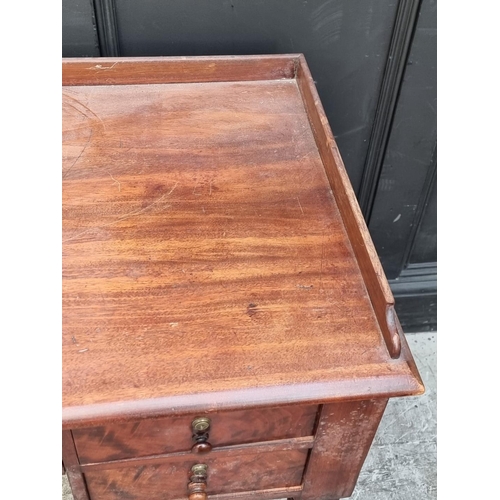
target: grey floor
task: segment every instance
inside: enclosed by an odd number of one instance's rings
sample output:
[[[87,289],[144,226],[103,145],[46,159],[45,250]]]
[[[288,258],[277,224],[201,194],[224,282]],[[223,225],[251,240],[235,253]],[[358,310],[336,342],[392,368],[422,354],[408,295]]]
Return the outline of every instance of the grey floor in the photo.
[[[426,388],[426,393],[420,397],[399,398],[390,400],[353,494],[350,500],[433,500],[437,498],[436,455],[437,447],[436,366],[436,333],[407,334],[407,339]]]
[[[426,387],[426,394],[419,397],[393,399],[389,403],[374,441],[359,478],[358,484],[350,500],[433,500],[437,498],[436,457],[437,442],[436,437],[437,424],[436,397],[436,333],[415,333],[406,336]],[[63,500],[73,500],[67,480],[63,475],[62,494]]]

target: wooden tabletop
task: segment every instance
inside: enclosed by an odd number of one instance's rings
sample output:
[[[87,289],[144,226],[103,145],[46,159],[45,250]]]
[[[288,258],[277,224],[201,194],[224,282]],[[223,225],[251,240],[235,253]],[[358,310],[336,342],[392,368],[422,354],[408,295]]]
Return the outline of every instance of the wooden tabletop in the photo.
[[[211,81],[196,83],[152,83],[63,86],[63,417],[66,425],[129,415],[187,411],[368,396],[415,394],[423,389],[403,338],[403,353],[395,360],[390,355],[324,167],[296,78],[249,81]]]

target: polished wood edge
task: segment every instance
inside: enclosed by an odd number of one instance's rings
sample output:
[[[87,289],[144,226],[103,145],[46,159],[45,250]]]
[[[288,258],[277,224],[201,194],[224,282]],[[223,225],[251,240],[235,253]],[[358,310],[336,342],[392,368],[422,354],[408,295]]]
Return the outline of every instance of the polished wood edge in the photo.
[[[178,415],[202,412],[206,413],[229,410],[236,410],[283,405],[332,403],[351,400],[418,395],[423,393],[423,385],[409,371],[406,363],[374,365],[377,376],[357,376],[353,378],[328,382],[315,382],[285,386],[276,386],[204,393],[193,395],[182,395],[160,398],[126,401],[67,407],[63,408],[63,429],[72,429],[93,426],[135,418],[148,418],[165,415]],[[404,356],[412,359],[409,351]],[[363,367],[369,372],[370,365]]]
[[[401,335],[404,335],[395,310],[394,304],[386,304],[385,318],[387,327],[387,334],[383,336],[388,346],[389,353],[393,359],[399,358],[401,353]],[[389,343],[387,340],[388,336],[390,336]]]
[[[182,460],[187,460],[200,461],[202,457],[207,459],[220,457],[224,459],[229,459],[234,456],[249,452],[258,453],[270,453],[284,451],[304,449],[311,449],[314,443],[314,436],[307,436],[307,437],[283,439],[270,442],[262,442],[220,447],[213,450],[209,453],[201,455],[188,452],[183,452],[155,455],[145,457],[116,460],[113,461],[83,464],[80,467],[82,471],[120,468],[130,466],[137,466],[151,464],[159,464],[176,462]]]
[[[292,402],[280,405],[280,408],[301,407],[310,408],[314,410],[316,420],[315,425],[317,425],[318,416],[320,409],[320,405],[317,403],[298,403]],[[181,416],[191,412],[182,412],[178,413],[170,411],[161,413],[147,415],[148,420],[152,421],[156,420],[160,420],[173,415]],[[210,418],[211,414],[220,410],[207,409],[196,411],[197,416],[204,416]],[[224,408],[224,414],[229,416],[232,413],[241,413],[241,407]],[[269,409],[269,405],[261,405],[253,405],[244,409],[248,410]],[[113,419],[113,422],[117,422],[121,420],[127,421],[129,417]],[[79,425],[75,427],[71,427],[71,429],[83,429],[88,426]],[[311,435],[314,435],[314,431],[315,427],[314,426]],[[191,417],[195,418],[192,414]]]
[[[127,58],[116,57],[96,58],[67,58],[62,60],[62,80],[63,86],[83,85],[109,85],[218,82],[294,79],[299,54],[274,55],[225,56],[175,57],[149,57]]]
[[[425,386],[420,375],[418,368],[416,364],[412,355],[405,336],[398,318],[396,317],[396,325],[400,332],[401,344],[402,344],[401,348],[402,356],[405,360],[411,373],[421,388],[419,394],[423,394],[425,391]]]
[[[358,264],[366,285],[369,296],[390,356],[394,359],[399,358],[401,351],[401,343],[395,321],[394,299],[377,254],[348,176],[311,75],[304,56],[300,55],[296,74],[297,82],[326,173],[338,206]]]

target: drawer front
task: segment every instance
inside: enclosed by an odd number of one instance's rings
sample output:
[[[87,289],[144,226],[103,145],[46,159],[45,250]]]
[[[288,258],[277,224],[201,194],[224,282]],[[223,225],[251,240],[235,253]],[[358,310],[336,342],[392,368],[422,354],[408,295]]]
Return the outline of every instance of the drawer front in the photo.
[[[210,425],[208,442],[214,447],[252,443],[312,435],[318,408],[317,406],[295,406],[279,408],[224,412],[204,415],[198,414],[164,418],[137,420],[86,429],[77,429],[72,431],[80,463],[88,463],[101,462],[163,454],[189,451],[193,445],[191,423],[196,417],[206,416],[210,418]]]
[[[199,462],[207,465],[207,494],[237,493],[249,491],[300,486],[309,449],[301,449],[267,452],[253,452],[249,449],[240,455],[229,458],[206,455],[202,460],[183,459],[176,462],[160,463],[141,463],[124,467],[87,471],[85,475],[87,486],[92,500],[164,500],[187,499],[189,478],[191,467]]]

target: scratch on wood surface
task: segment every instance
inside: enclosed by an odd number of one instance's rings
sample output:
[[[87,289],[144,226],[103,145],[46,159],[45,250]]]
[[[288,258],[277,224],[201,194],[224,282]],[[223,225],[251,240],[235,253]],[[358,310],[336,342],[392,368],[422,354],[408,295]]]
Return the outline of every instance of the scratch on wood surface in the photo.
[[[209,188],[209,196],[213,195],[212,194],[212,181],[210,181]]]
[[[296,160],[299,161],[299,162],[308,158],[315,155],[315,152],[317,155],[317,152],[313,151],[308,151],[308,152],[299,157],[297,156],[296,155]],[[306,134],[307,136],[307,130],[306,133],[301,134],[301,137],[304,137]]]
[[[103,66],[100,64],[88,68],[86,69],[99,70],[108,70],[113,68],[117,63],[116,61],[112,66]]]
[[[135,422],[131,430],[130,434],[131,436],[135,435],[135,434],[139,428],[141,424],[140,420],[139,422]]]
[[[121,190],[121,183],[118,181],[109,173],[109,175],[113,181],[117,184],[118,184],[118,189],[120,193]]]
[[[322,237],[321,254],[320,273],[320,284],[319,291],[321,294],[322,288],[322,280],[323,270],[324,250],[324,232],[323,230]]]
[[[83,235],[93,230],[97,229],[101,229],[116,224],[129,218],[135,216],[139,215],[160,202],[171,194],[176,188],[178,184],[177,181],[169,192],[164,194],[156,200],[151,203],[142,209],[137,211],[133,211],[126,214],[113,221],[103,225],[90,227],[71,237],[64,240],[63,239],[63,243],[74,240]]]
[[[304,214],[304,212],[302,206],[298,197],[296,197],[298,204],[302,213],[303,216]]]
[[[80,153],[71,166],[67,169],[66,170],[63,175],[63,179],[65,179],[66,178],[68,174],[78,161],[83,154],[87,148],[91,140],[93,133],[93,129],[91,129],[89,137],[85,145]]]
[[[146,468],[146,466],[141,466],[139,468],[134,476],[132,482],[137,481],[142,474]]]
[[[93,116],[99,120],[103,125],[104,127],[104,123],[103,121],[91,108],[84,104],[79,100],[73,97],[68,95],[65,93],[63,93],[63,96],[75,102],[86,110]],[[83,112],[74,105],[69,102],[63,102],[63,104],[65,104],[71,107],[88,118],[90,118],[87,114]]]

